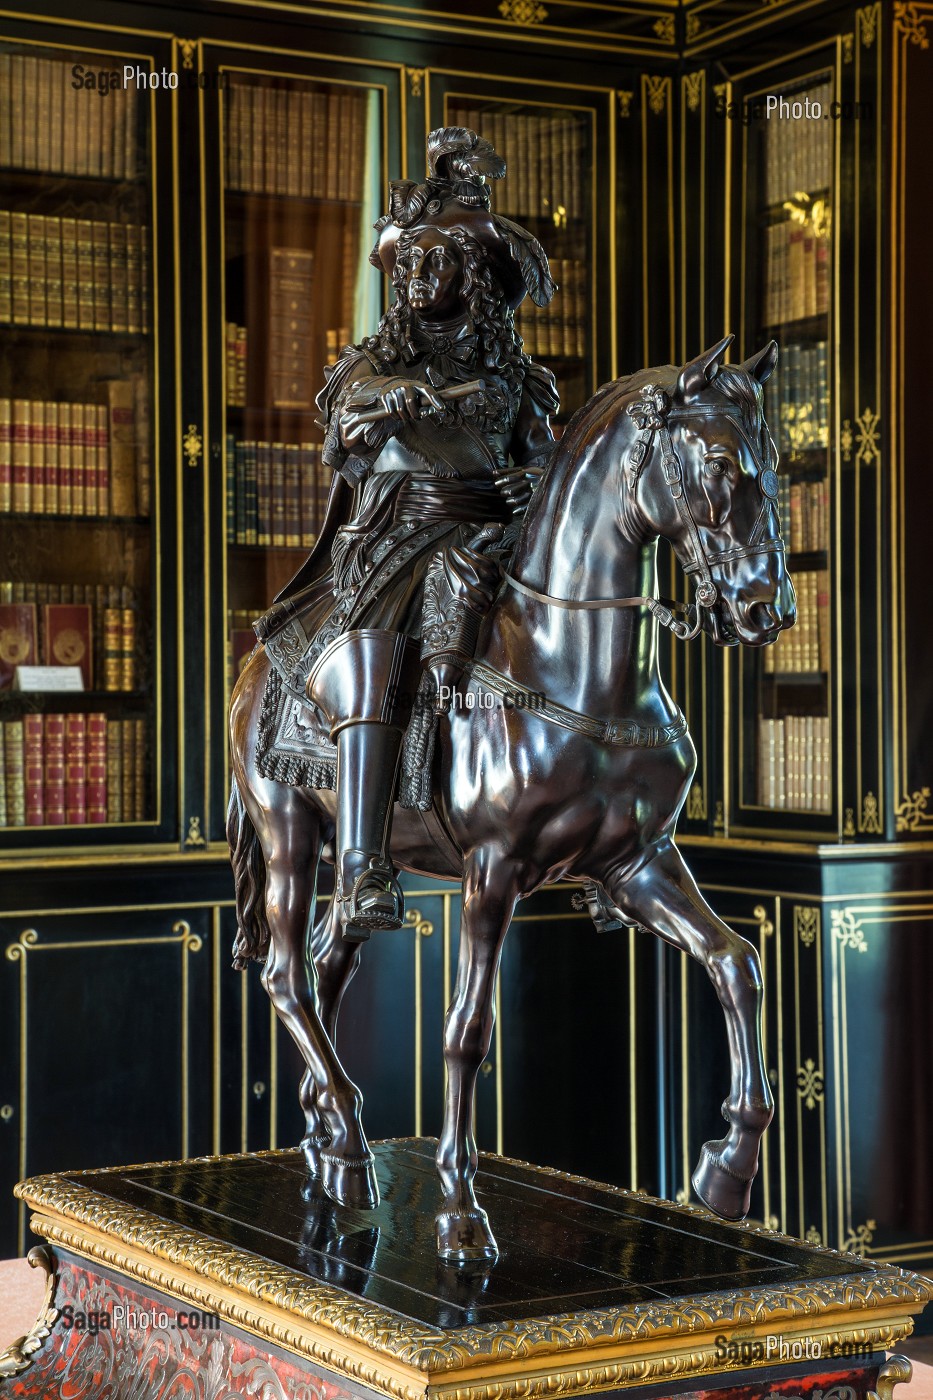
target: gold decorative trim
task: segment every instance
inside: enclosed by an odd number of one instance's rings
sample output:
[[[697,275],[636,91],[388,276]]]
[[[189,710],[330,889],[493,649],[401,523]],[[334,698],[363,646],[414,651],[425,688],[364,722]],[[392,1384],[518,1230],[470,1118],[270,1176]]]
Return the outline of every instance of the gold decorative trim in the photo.
[[[424,95],[424,79],[426,70],[423,68],[405,67],[405,71],[409,86],[409,94],[412,98],[421,99]]]
[[[177,42],[182,54],[182,65],[184,69],[194,69],[194,57],[197,47],[197,41],[186,39],[179,39]]]
[[[847,64],[852,62],[854,49],[854,35],[850,33],[841,36],[842,42],[842,52],[843,62]]]
[[[423,937],[430,937],[434,932],[434,924],[422,915],[421,910],[414,908],[409,908],[405,914],[405,923],[414,929],[417,934]]]
[[[869,1247],[873,1238],[873,1233],[876,1228],[876,1222],[869,1219],[866,1223],[850,1230],[844,1242],[844,1252],[863,1257],[869,1252]]]
[[[831,915],[832,932],[834,937],[842,948],[850,948],[861,953],[867,951],[867,947],[861,922],[850,908],[832,909]]]
[[[665,111],[671,88],[671,80],[669,76],[647,74],[642,76],[647,89],[649,109],[656,114],[660,114]]]
[[[856,834],[854,815],[854,809],[850,807],[845,808],[843,831],[844,838],[854,838]]]
[[[815,1109],[818,1103],[823,1101],[824,1095],[823,1070],[817,1066],[813,1058],[807,1058],[797,1071],[797,1088],[798,1096],[809,1110]]]
[[[811,1225],[807,1230],[805,1236],[806,1243],[817,1247],[821,1247],[823,1243],[822,1237],[820,1232],[815,1226]]]
[[[811,947],[820,933],[820,911],[818,907],[795,905],[793,911],[793,921],[794,933],[805,947]]]
[[[688,795],[687,806],[687,818],[694,820],[705,820],[707,815],[706,802],[702,787],[699,783],[694,782]]]
[[[851,456],[853,444],[853,433],[851,420],[847,418],[843,421],[840,436],[840,443],[843,461],[847,462],[851,460]]]
[[[617,90],[617,96],[619,108],[619,116],[622,118],[629,118],[631,114],[631,105],[634,94],[632,90]]]
[[[858,446],[856,456],[856,463],[869,463],[877,467],[881,465],[881,456],[879,444],[880,428],[880,415],[867,406],[856,419],[858,434]]]
[[[676,36],[675,27],[675,20],[673,15],[665,15],[656,20],[652,27],[653,31],[657,34],[662,43],[672,45],[675,43]]]
[[[42,1306],[36,1321],[26,1335],[19,1338],[0,1353],[0,1378],[8,1378],[22,1374],[30,1365],[33,1358],[47,1339],[59,1314],[53,1303],[56,1287],[56,1276],[53,1257],[50,1250],[44,1246],[37,1246],[30,1249],[27,1259],[31,1267],[42,1269],[46,1276],[46,1289]]]
[[[882,835],[882,825],[878,799],[875,794],[869,791],[863,796],[860,826],[860,830],[864,833]]]
[[[755,905],[753,912],[754,919],[759,924],[759,933],[762,944],[765,938],[774,935],[774,925],[763,904]]]
[[[184,843],[185,849],[190,849],[204,847],[206,844],[205,839],[201,831],[201,820],[199,816],[191,816],[189,819],[187,834]]]
[[[895,32],[903,33],[909,41],[923,49],[927,49],[929,45],[923,20],[919,14],[915,3],[902,3],[898,0],[894,6],[894,26]],[[878,9],[881,5],[874,5],[872,9]]]
[[[684,74],[684,87],[688,109],[695,112],[700,108],[705,80],[705,71],[701,69],[693,73]],[[688,37],[689,39],[690,20],[696,17],[688,16]]]
[[[502,0],[498,8],[505,21],[521,26],[531,26],[541,23],[547,18],[548,12],[545,7],[536,0]]]
[[[901,1383],[909,1383],[912,1377],[913,1370],[911,1361],[904,1356],[895,1354],[889,1357],[881,1366],[878,1374],[877,1391],[868,1393],[867,1400],[892,1400],[894,1388]]]
[[[440,1332],[239,1249],[132,1207],[85,1186],[82,1179],[97,1172],[38,1177],[16,1186],[16,1195],[36,1211],[31,1224],[38,1233],[86,1258],[96,1259],[176,1296],[207,1304],[231,1322],[402,1400],[422,1400],[427,1389],[435,1400],[534,1400],[723,1369],[716,1336],[739,1328],[745,1338],[780,1329],[788,1337],[805,1334],[822,1344],[859,1341],[881,1349],[910,1333],[911,1316],[933,1296],[933,1282],[890,1265],[847,1260],[854,1267],[840,1277],[695,1296],[682,1303],[657,1301],[512,1322],[476,1325]],[[656,1199],[553,1170],[535,1168],[541,1176],[650,1202]],[[691,1221],[718,1219],[702,1207],[655,1202]],[[800,1248],[800,1242],[748,1221],[736,1229]],[[251,1160],[284,1156],[280,1151],[242,1155]],[[489,1160],[523,1164],[488,1153]],[[827,1260],[846,1256],[827,1250]]]
[[[705,26],[696,14],[692,13],[688,13],[686,20],[686,42],[691,43],[700,37],[704,31]]]
[[[895,805],[896,831],[925,831],[933,829],[933,814],[927,815],[926,811],[931,789],[926,786],[905,796]]]
[[[876,0],[873,4],[860,8],[856,12],[856,23],[861,45],[866,48],[872,47],[876,36],[880,14],[880,0]],[[895,5],[895,13],[899,6]]]
[[[196,467],[201,459],[203,448],[203,441],[202,436],[196,424],[190,423],[187,428],[182,441],[182,446],[188,467]]]
[[[724,800],[717,800],[715,805],[714,822],[714,830],[725,830],[724,805]]]

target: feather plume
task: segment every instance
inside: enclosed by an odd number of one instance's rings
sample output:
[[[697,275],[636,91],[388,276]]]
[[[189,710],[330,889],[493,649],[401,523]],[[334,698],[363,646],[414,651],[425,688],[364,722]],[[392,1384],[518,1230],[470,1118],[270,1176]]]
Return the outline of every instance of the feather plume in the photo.
[[[502,216],[496,215],[493,220],[496,228],[518,266],[526,289],[536,305],[544,306],[549,303],[557,289],[557,285],[551,277],[548,260],[543,248],[536,238],[525,229]]]

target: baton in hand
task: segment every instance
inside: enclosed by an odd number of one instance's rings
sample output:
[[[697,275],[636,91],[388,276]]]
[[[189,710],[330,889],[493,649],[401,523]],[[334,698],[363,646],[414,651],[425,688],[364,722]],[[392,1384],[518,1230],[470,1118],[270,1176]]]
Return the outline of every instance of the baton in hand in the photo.
[[[441,399],[447,401],[453,401],[465,398],[474,393],[482,392],[485,386],[482,380],[473,380],[446,388],[432,391]],[[357,424],[377,422],[387,417],[393,416],[393,412],[380,407],[356,414]],[[427,394],[430,386],[423,386],[415,381],[412,386],[420,392]]]

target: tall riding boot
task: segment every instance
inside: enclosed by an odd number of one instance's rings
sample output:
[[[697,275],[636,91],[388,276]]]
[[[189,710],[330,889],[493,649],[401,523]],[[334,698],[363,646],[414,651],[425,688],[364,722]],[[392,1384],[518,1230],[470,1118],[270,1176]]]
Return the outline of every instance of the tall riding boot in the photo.
[[[340,901],[344,940],[355,942],[367,940],[372,929],[396,929],[402,926],[403,901],[389,853],[389,837],[402,734],[397,727],[376,721],[368,720],[345,725],[336,736],[338,752],[337,780],[338,802],[337,827],[337,897]]]

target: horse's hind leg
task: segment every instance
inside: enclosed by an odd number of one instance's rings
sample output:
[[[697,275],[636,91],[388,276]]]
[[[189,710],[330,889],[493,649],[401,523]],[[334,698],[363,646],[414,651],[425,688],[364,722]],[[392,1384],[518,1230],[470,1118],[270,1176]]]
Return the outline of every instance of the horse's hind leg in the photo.
[[[481,850],[470,858],[464,874],[457,989],[445,1022],[444,1052],[448,1078],[443,1130],[436,1155],[445,1200],[436,1221],[438,1254],[454,1263],[497,1258],[498,1250],[486,1216],[476,1200],[473,1184],[477,1166],[477,1151],[473,1134],[475,1088],[479,1069],[488,1051],[494,1022],[494,990],[503,940],[516,903],[518,884],[514,868],[488,850]]]
[[[773,1113],[773,1102],[763,1065],[760,1024],[762,981],[758,956],[754,948],[719,919],[703,899],[679,852],[669,839],[660,844],[650,859],[631,877],[608,875],[605,882],[614,903],[650,930],[697,959],[708,971],[725,1013],[731,1060],[731,1090],[721,1110],[730,1130],[724,1139],[705,1144],[692,1182],[702,1200],[719,1215],[729,1219],[742,1219],[749,1210],[751,1184],[757,1172],[760,1141]]]
[[[360,944],[350,942],[343,937],[338,903],[333,898],[315,927],[311,942],[311,954],[317,977],[317,998],[320,1018],[331,1044],[336,1050],[336,1023],[343,995],[360,963]],[[330,1146],[330,1134],[318,1111],[317,1090],[313,1076],[308,1069],[303,1076],[300,1091],[300,1102],[306,1118],[306,1133],[302,1145],[310,1175],[315,1177],[320,1174],[320,1151]]]

